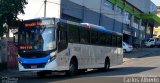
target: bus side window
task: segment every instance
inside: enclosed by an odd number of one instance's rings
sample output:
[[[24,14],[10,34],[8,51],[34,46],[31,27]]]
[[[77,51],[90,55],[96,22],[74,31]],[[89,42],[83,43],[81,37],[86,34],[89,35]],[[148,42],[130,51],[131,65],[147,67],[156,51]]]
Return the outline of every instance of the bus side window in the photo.
[[[113,47],[117,47],[117,39],[116,35],[112,35],[112,45]]]
[[[90,37],[89,39],[90,34],[89,30],[82,28],[80,30],[80,43],[85,44],[89,44],[90,42]]]
[[[68,44],[67,39],[67,31],[64,31],[58,30],[57,36],[58,38],[58,52],[62,51],[66,49]]]
[[[117,36],[117,47],[120,47],[121,49],[122,45],[122,37],[121,36]]]
[[[98,32],[97,32],[93,30],[91,30],[91,38],[90,36],[91,40],[92,41],[90,41],[92,45],[96,45],[97,44],[98,36]]]
[[[73,43],[79,43],[79,26],[74,25],[70,25],[69,23],[68,28],[69,31],[68,36],[68,42]]]
[[[106,36],[106,42],[107,46],[112,46],[112,35],[107,33]]]

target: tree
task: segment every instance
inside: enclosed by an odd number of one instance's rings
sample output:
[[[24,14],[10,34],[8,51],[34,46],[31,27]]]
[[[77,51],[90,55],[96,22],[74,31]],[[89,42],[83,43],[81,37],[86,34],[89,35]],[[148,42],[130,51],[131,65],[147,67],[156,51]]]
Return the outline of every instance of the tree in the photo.
[[[15,25],[17,21],[16,18],[17,20],[17,15],[21,13],[24,14],[25,14],[24,10],[22,9],[24,9],[26,4],[28,4],[26,0],[0,0],[0,37],[4,35],[3,34],[6,32],[6,28],[3,28],[3,24],[6,23],[10,26],[15,26]]]

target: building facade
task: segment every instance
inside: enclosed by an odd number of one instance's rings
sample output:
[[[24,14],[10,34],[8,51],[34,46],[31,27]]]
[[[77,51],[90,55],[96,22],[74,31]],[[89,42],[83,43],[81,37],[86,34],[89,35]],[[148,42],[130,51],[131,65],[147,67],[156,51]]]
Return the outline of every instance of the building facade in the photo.
[[[159,24],[155,26],[153,32],[153,37],[158,38],[160,38],[160,24]],[[158,8],[157,10],[157,14],[160,18],[160,6],[156,7]]]
[[[156,24],[160,23],[160,18],[153,14],[157,9],[156,5],[152,2],[149,0],[143,0],[143,4],[142,2],[141,4],[139,0],[61,0],[61,13],[60,18],[77,22],[84,23],[90,23],[102,26],[110,30],[117,31],[115,32],[123,33],[123,41],[124,41],[130,44],[137,45],[141,45],[143,40],[147,39],[153,36],[153,27],[155,26],[155,22]]]

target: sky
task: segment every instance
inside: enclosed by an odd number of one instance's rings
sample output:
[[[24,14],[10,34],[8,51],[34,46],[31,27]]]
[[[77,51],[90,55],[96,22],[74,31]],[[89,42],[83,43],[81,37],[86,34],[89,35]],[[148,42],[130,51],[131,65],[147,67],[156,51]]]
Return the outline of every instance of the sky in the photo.
[[[35,18],[44,17],[44,2],[43,1],[45,0],[28,0],[28,5],[27,3],[25,10],[24,8],[25,14],[24,15],[22,14],[18,15],[19,18],[24,20],[31,19]],[[48,1],[47,6],[47,15],[46,13],[47,17],[52,17],[59,18],[60,16],[60,4],[59,6],[60,0],[46,0]],[[160,6],[160,0],[150,0],[152,1],[158,6]]]
[[[160,6],[160,0],[150,0],[158,6]]]
[[[24,10],[25,12],[25,14],[22,14],[18,15],[19,18],[25,20],[29,19],[38,18],[44,17],[44,0],[28,0],[28,4],[26,5]],[[60,16],[60,4],[59,6],[60,1],[59,3],[60,0],[46,0],[48,1],[47,4],[47,8],[46,13],[47,11],[46,16],[48,17],[52,17],[59,18]]]

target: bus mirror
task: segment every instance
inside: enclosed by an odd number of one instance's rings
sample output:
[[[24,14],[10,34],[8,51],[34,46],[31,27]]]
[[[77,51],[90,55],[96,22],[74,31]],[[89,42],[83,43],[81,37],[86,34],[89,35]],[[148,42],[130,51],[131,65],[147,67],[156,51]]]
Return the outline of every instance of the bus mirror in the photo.
[[[15,44],[15,36],[13,36],[13,41]]]
[[[18,47],[18,42],[16,42],[16,39],[14,35],[13,40],[13,42],[16,47]]]

